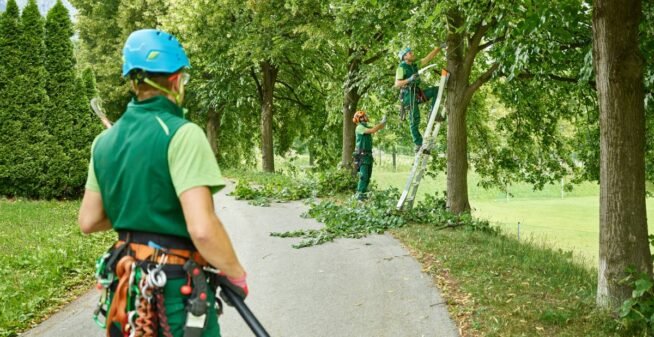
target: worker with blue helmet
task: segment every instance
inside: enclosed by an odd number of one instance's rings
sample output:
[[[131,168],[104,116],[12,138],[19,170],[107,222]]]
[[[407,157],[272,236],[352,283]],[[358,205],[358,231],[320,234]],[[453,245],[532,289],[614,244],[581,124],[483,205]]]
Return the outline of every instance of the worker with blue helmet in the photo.
[[[408,47],[403,48],[398,51],[398,56],[400,63],[396,71],[395,82],[395,87],[400,89],[400,118],[403,120],[408,109],[409,113],[410,128],[416,152],[422,149],[423,138],[419,130],[420,124],[420,113],[418,105],[431,100],[433,107],[438,91],[438,87],[430,87],[423,90],[420,87],[420,79],[418,69],[428,64],[446,45],[442,44],[433,49],[426,57],[417,61],[412,49]],[[423,149],[424,154],[428,152],[428,149]]]
[[[159,331],[159,336],[176,337],[188,336],[207,337],[221,336],[216,313],[219,301],[215,296],[218,285],[229,288],[244,299],[248,292],[245,272],[238,259],[228,236],[214,209],[212,195],[225,186],[218,164],[202,129],[185,119],[181,108],[190,62],[181,44],[173,35],[153,28],[133,32],[128,38],[123,49],[122,75],[130,82],[134,97],[121,117],[112,127],[99,135],[94,141],[85,192],[79,212],[80,227],[84,234],[115,229],[119,239],[96,263],[96,276],[103,294],[94,315],[99,325],[106,328],[108,336],[143,335],[143,331]],[[207,270],[220,270],[219,274],[208,274]]]

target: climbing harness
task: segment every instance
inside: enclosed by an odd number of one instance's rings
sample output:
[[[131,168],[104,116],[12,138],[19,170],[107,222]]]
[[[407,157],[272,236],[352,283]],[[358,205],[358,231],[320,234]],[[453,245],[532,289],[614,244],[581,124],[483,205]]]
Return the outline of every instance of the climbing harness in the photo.
[[[443,107],[441,114],[439,111],[443,93],[445,90],[449,74],[444,68],[441,73],[441,78],[438,92],[436,100],[431,110],[429,120],[424,135],[423,145],[418,151],[415,156],[413,165],[401,196],[396,206],[397,210],[410,209],[413,205],[418,187],[426,169],[427,164],[430,157],[429,154],[435,143],[435,139],[439,132],[441,123],[445,120],[445,112]],[[420,70],[419,73],[423,72],[436,65],[430,65]]]
[[[208,294],[209,284],[202,268],[208,264],[195,249],[191,241],[187,239],[141,232],[119,232],[119,239],[110,250],[97,259],[95,274],[101,294],[92,318],[100,328],[107,329],[107,336],[117,336],[117,327],[121,327],[120,334],[124,337],[173,337],[166,314],[165,306],[164,289],[169,278],[186,278],[190,281],[180,288],[181,295],[187,296],[187,318],[184,337],[200,337],[207,323]]]
[[[364,150],[358,149],[357,148],[353,154],[355,170],[358,172],[363,162],[364,157],[369,156],[367,155],[372,155],[372,153]]]

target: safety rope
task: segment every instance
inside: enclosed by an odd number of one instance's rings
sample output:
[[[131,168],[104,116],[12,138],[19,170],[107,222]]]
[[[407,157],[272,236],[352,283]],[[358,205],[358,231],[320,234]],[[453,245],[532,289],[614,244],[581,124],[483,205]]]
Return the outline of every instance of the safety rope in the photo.
[[[126,327],[128,320],[126,312],[127,302],[127,292],[129,291],[130,283],[130,279],[133,274],[133,268],[135,264],[135,260],[130,256],[128,255],[121,258],[116,267],[116,274],[119,280],[106,321],[107,330],[109,330],[113,322],[118,322],[122,327]]]
[[[151,297],[142,296],[140,300],[140,305],[137,311],[138,315],[134,329],[134,337],[157,337],[157,326],[158,328],[157,318],[155,315]]]
[[[161,330],[161,334],[165,337],[173,337],[170,328],[166,314],[165,304],[164,299],[163,291],[159,290],[155,292],[156,304],[156,310],[158,314],[159,322],[159,327]]]

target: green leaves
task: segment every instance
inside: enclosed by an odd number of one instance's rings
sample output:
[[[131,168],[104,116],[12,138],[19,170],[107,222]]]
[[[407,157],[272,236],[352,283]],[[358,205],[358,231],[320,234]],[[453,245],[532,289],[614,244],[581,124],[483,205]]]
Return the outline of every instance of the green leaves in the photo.
[[[308,174],[304,176],[293,170],[290,170],[290,175],[273,174],[263,173],[254,177],[239,179],[234,190],[231,195],[238,199],[251,200],[251,204],[259,206],[268,206],[271,201],[278,202],[283,202],[318,197],[332,196],[341,193],[352,192],[357,182],[355,177],[349,171],[343,170],[320,171]]]
[[[325,227],[319,230],[300,230],[291,232],[271,233],[271,236],[284,237],[299,237],[304,239],[298,243],[293,245],[294,248],[302,248],[330,242],[337,238],[360,238],[370,234],[380,234],[391,228],[398,228],[405,224],[404,219],[394,211],[395,203],[399,197],[399,192],[396,188],[382,191],[372,191],[368,193],[368,201],[361,203],[353,197],[342,203],[327,200],[312,204],[306,215],[324,223]]]
[[[400,191],[394,188],[383,190],[373,190],[368,193],[368,198],[365,202],[361,202],[352,197],[344,201],[332,200],[324,200],[313,204],[305,215],[325,224],[322,229],[299,230],[287,232],[274,232],[269,235],[277,237],[284,237],[303,238],[300,242],[292,246],[296,248],[303,248],[330,242],[338,238],[361,238],[371,234],[381,234],[390,229],[402,227],[411,222],[429,224],[441,229],[459,227],[474,231],[482,231],[492,234],[497,234],[496,230],[490,227],[489,222],[475,220],[468,214],[456,215],[447,211],[445,205],[445,198],[429,195],[410,211],[398,212],[395,207],[400,195]]]

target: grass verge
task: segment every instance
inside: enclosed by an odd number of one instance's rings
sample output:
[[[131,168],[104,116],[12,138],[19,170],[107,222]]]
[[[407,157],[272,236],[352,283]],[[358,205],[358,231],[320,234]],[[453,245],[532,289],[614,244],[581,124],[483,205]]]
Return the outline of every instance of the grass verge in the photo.
[[[57,202],[10,200],[0,199],[0,287],[0,337],[12,337],[41,321],[57,309],[88,289],[93,283],[94,261],[110,244],[114,239],[113,233],[82,236],[76,221],[79,202]]]
[[[424,266],[423,270],[430,274],[443,293],[453,318],[457,321],[465,336],[619,336],[616,331],[617,325],[609,313],[595,309],[596,272],[572,261],[572,254],[554,250],[531,242],[520,242],[504,235],[491,235],[487,233],[458,230],[438,230],[432,225],[411,225],[391,232],[409,248],[412,253]]]

